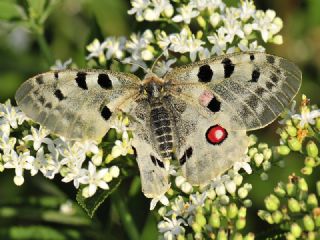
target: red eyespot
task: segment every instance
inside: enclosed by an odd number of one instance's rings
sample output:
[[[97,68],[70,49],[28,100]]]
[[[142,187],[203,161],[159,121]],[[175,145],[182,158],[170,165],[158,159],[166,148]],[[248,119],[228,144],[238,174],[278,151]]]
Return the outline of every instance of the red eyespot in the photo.
[[[220,144],[227,138],[228,134],[228,132],[224,128],[219,125],[215,125],[210,127],[209,127],[206,133],[206,138],[208,142],[214,145],[219,144]]]

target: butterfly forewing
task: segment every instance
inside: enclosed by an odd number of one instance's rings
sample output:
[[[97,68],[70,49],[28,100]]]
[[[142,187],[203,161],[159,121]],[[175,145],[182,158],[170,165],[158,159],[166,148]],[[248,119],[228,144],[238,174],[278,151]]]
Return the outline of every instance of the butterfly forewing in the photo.
[[[20,87],[16,93],[16,100],[21,109],[26,113],[26,115],[55,133],[71,139],[99,139],[104,136],[107,131],[110,127],[110,120],[117,115],[112,113],[120,110],[125,107],[138,92],[138,86],[140,81],[136,76],[108,71],[67,70],[63,71],[50,72],[38,75],[28,80]]]
[[[301,72],[294,64],[282,58],[263,53],[253,52],[241,53],[229,54],[206,60],[174,69],[166,75],[165,79],[173,85],[179,91],[172,91],[173,93],[197,103],[206,95],[211,94],[212,103],[201,104],[213,113],[224,112],[231,115],[230,117],[235,124],[241,129],[250,130],[261,128],[273,121],[288,105],[299,89],[301,84]]]

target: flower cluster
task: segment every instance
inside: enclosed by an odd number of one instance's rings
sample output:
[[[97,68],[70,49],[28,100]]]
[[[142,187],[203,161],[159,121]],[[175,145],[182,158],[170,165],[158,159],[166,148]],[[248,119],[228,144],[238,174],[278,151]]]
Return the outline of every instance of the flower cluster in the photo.
[[[103,65],[108,61],[115,58],[121,60],[125,63],[137,64],[131,67],[131,71],[136,71],[139,65],[145,68],[150,65],[154,61],[155,57],[164,52],[165,60],[158,61],[155,71],[160,77],[168,71],[173,63],[184,63],[188,61],[185,57],[193,61],[210,57],[210,56],[241,51],[265,51],[264,47],[258,41],[282,44],[282,36],[278,34],[282,27],[282,20],[277,16],[273,10],[262,11],[256,9],[253,1],[247,0],[241,1],[239,7],[228,7],[220,0],[215,1],[201,0],[194,0],[190,1],[186,4],[182,4],[181,1],[157,0],[131,0],[132,8],[127,12],[135,16],[138,21],[143,21],[158,22],[163,24],[163,28],[152,31],[148,29],[141,33],[134,33],[128,37],[108,37],[102,42],[96,39],[86,47],[89,52],[87,59],[96,59],[99,64]],[[177,30],[168,32],[163,30],[167,26]],[[190,28],[191,24],[197,26],[197,32]]]
[[[319,165],[320,163],[318,146],[320,143],[320,109],[315,105],[311,106],[309,101],[305,95],[303,95],[300,107],[300,113],[295,113],[294,109],[288,112],[282,122],[284,126],[278,130],[281,138],[280,142],[281,146],[278,146],[277,150],[280,155],[288,155],[291,151],[296,152],[302,153],[305,157],[304,162],[305,166],[301,170],[302,173],[308,175],[313,172],[313,168]]]
[[[317,182],[318,190],[318,194],[308,193],[308,185],[304,178],[293,175],[291,175],[287,184],[280,181],[274,190],[274,193],[265,198],[265,204],[266,210],[260,210],[258,213],[259,217],[270,224],[278,224],[280,228],[285,232],[286,239],[290,240],[293,239],[320,239],[320,209],[319,205],[320,189],[320,182]]]
[[[107,167],[107,155],[99,145],[92,141],[80,142],[68,141],[61,137],[50,136],[50,132],[42,127],[35,127],[17,107],[13,107],[9,100],[4,104],[0,104],[0,170],[9,169],[15,169],[14,183],[19,186],[24,183],[24,173],[27,169],[32,176],[40,173],[52,180],[57,173],[62,176],[62,182],[73,182],[75,189],[82,185],[82,195],[85,197],[90,197],[94,195],[98,188],[105,189],[109,189],[109,183],[115,178],[119,177],[120,169],[115,165],[111,165]],[[109,161],[121,155],[124,155],[133,150],[129,147],[124,148],[117,143],[112,149]],[[115,127],[123,125],[118,130],[124,136],[128,135],[124,127],[127,123],[122,123],[122,119],[118,119],[120,123],[116,122]]]

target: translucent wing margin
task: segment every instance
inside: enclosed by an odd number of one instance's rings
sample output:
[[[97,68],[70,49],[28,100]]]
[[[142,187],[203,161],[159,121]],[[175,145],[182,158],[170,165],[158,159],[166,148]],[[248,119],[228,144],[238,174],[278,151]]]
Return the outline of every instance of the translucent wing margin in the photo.
[[[21,85],[17,91],[15,97],[18,105],[28,117],[41,124],[53,132],[70,139],[99,139],[103,137],[110,127],[110,123],[115,115],[113,113],[126,107],[129,103],[129,99],[138,93],[139,80],[136,76],[129,74],[116,73],[111,71],[99,70],[67,70],[44,73],[31,78]]]
[[[214,102],[209,102],[207,107],[209,111],[215,112],[225,112],[231,115],[231,121],[241,129],[250,130],[261,128],[272,122],[288,105],[299,90],[301,83],[301,71],[292,63],[285,59],[275,56],[257,52],[248,52],[246,53],[240,53],[228,54],[181,67],[175,68],[165,76],[165,80],[173,85],[172,90],[174,95],[179,95],[184,98],[199,105],[201,99],[211,95]]]

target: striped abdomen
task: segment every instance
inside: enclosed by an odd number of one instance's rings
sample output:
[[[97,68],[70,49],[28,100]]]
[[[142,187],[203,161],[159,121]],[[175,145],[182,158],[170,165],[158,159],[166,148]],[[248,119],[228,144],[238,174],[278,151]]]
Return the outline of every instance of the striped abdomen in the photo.
[[[153,132],[155,139],[157,145],[160,153],[163,158],[170,159],[172,158],[173,146],[172,125],[171,127],[170,115],[168,111],[163,105],[164,104],[159,103],[152,106],[151,109],[150,116],[151,128]]]

